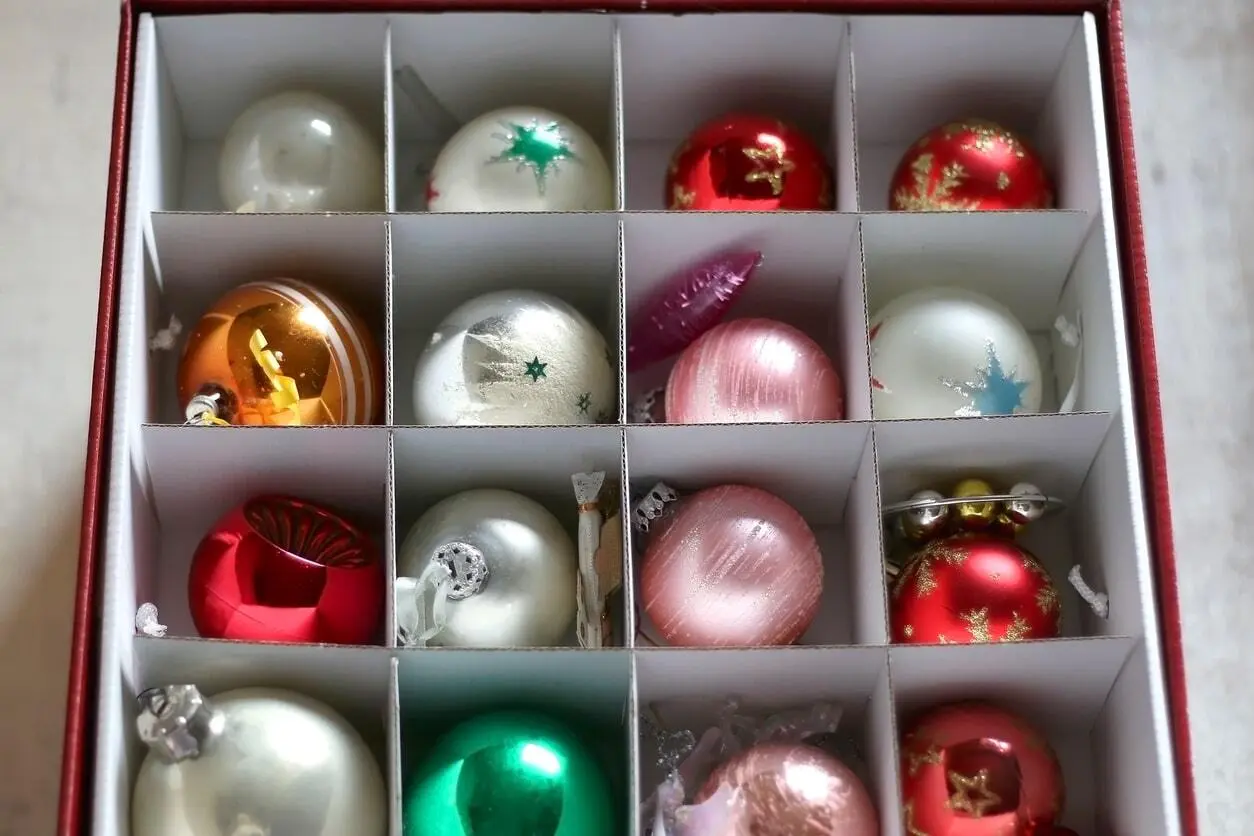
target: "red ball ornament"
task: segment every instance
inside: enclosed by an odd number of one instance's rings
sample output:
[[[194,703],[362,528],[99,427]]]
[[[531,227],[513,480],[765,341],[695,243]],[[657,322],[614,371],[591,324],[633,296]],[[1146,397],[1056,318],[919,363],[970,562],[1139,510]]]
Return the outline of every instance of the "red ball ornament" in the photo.
[[[304,500],[280,496],[263,496],[250,500],[227,513],[200,542],[192,559],[188,588],[191,616],[201,637],[253,641],[352,644],[372,643],[379,633],[386,588],[385,565],[372,539],[337,514]]]
[[[798,511],[766,490],[740,485],[726,485],[703,490],[680,500],[674,512],[651,529],[641,572],[641,601],[646,614],[669,644],[680,646],[746,646],[789,645],[801,637],[818,613],[824,573],[822,557],[815,535]]]
[[[890,605],[893,641],[900,643],[958,643],[1003,642],[1058,637],[1061,629],[1061,606],[1054,582],[1033,555],[1004,535],[961,534],[931,541],[912,557],[894,583]]]
[[[729,321],[711,329],[684,350],[671,370],[665,392],[665,412],[668,423],[708,423],[801,422],[839,420],[844,417],[843,391],[839,373],[821,347],[801,331],[783,322],[758,318]]]
[[[666,206],[673,210],[827,210],[833,207],[833,177],[825,156],[818,146],[799,130],[776,119],[761,115],[729,114],[703,124],[689,136],[673,155],[666,179]]]
[[[890,184],[889,207],[895,210],[931,211],[952,210],[1017,210],[1048,209],[1054,206],[1053,186],[1039,157],[1020,137],[992,122],[975,118],[946,124],[931,130],[913,144],[899,163]]]
[[[695,798],[694,804],[700,804],[723,792],[728,801],[718,832],[730,836],[879,836],[878,815],[865,786],[848,766],[822,749],[803,743],[768,742],[751,747],[730,758],[711,774]]]
[[[1058,818],[1064,803],[1064,786],[1060,764],[1046,739],[1022,719],[1002,709],[979,702],[964,702],[934,709],[915,722],[903,738],[901,766],[905,831],[933,836],[1025,836]]]

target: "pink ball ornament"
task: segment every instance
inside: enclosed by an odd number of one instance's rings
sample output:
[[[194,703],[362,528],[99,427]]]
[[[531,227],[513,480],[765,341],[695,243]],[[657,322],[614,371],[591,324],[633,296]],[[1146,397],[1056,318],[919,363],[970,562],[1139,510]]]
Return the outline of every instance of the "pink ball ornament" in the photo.
[[[760,646],[793,644],[808,629],[818,612],[824,572],[822,558],[815,536],[798,511],[766,490],[740,485],[725,485],[700,491],[677,502],[675,510],[651,530],[642,565],[641,588],[643,609],[666,641],[675,646]]]
[[[730,321],[708,331],[681,354],[670,374],[665,395],[665,412],[668,423],[712,423],[797,422],[839,420],[845,416],[840,376],[820,346],[798,329],[778,321],[756,318]]]

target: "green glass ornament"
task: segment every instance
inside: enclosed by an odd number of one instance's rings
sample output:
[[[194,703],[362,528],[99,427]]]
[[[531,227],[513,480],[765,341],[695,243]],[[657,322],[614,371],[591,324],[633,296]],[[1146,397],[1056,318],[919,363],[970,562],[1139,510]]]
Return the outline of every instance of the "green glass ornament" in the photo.
[[[418,768],[406,791],[404,802],[404,836],[612,836],[616,831],[608,781],[594,757],[568,727],[542,714],[522,711],[488,713],[460,724],[439,739]]]

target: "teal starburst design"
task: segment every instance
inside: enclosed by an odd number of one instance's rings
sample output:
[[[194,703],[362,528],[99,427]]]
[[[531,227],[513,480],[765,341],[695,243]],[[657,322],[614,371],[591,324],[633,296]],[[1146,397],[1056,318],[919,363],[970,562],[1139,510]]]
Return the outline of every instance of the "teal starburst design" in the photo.
[[[955,413],[960,416],[985,416],[1014,414],[1021,408],[1024,391],[1031,385],[1031,381],[1016,379],[1017,370],[1005,373],[992,340],[986,343],[987,367],[975,369],[975,380],[963,382],[942,378],[941,383],[970,401]]]
[[[526,376],[530,376],[535,383],[540,377],[547,377],[546,370],[548,364],[540,362],[537,355],[533,360],[526,364],[526,368],[522,375]]]
[[[539,194],[545,195],[548,175],[560,172],[559,163],[566,160],[578,162],[578,158],[570,148],[570,139],[563,131],[559,123],[552,121],[542,124],[534,119],[528,126],[510,122],[500,122],[505,133],[494,133],[492,137],[505,143],[505,149],[498,155],[489,159],[487,164],[516,163],[518,172],[530,168],[536,181]]]
[[[590,393],[586,392],[579,396],[577,405],[581,414],[588,414],[591,403],[591,398]]]

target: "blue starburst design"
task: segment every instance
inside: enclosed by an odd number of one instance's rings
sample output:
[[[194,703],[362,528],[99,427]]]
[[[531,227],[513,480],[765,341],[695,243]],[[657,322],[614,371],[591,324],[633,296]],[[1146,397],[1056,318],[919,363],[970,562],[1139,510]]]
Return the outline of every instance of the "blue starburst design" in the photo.
[[[976,368],[974,380],[965,382],[942,378],[941,383],[970,401],[956,412],[957,416],[985,416],[1014,414],[1021,408],[1024,391],[1031,385],[1031,381],[1020,380],[1016,378],[1017,371],[1005,372],[992,341],[988,341],[986,347],[988,363],[986,368]]]

